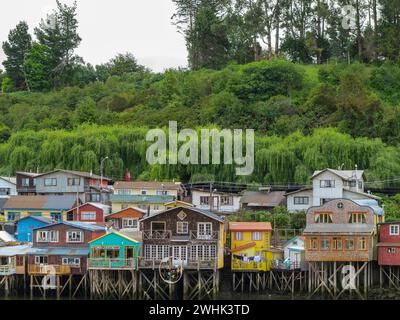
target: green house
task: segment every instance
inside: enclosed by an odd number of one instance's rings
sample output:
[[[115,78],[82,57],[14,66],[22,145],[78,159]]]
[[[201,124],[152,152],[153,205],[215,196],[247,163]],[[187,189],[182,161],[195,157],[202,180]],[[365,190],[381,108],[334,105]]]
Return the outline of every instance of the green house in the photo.
[[[137,241],[127,236],[117,232],[113,231],[89,242],[90,250],[90,255],[88,265],[89,269],[125,269],[136,270],[138,265],[138,255],[140,247],[140,243]]]

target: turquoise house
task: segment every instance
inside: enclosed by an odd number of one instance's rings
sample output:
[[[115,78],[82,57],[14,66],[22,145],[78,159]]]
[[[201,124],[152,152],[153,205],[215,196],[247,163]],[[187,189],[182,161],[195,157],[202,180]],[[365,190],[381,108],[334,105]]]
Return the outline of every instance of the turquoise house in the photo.
[[[88,262],[89,269],[115,269],[113,270],[125,269],[136,270],[138,265],[138,257],[140,246],[139,242],[125,235],[118,232],[112,231],[90,242],[89,243],[90,248],[89,264]]]

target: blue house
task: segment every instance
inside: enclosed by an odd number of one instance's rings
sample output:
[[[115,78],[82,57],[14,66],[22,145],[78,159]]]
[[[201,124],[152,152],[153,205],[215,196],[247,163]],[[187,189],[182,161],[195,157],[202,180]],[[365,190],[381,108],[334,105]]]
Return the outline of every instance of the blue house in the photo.
[[[16,222],[17,227],[15,236],[18,241],[23,242],[32,242],[33,233],[33,229],[43,227],[52,224],[52,220],[51,219],[38,216],[28,216],[24,218],[23,218]]]

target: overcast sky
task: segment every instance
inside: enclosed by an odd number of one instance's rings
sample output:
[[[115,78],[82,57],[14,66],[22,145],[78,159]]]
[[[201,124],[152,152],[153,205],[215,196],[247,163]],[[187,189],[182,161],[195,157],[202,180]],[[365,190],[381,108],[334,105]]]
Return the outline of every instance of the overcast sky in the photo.
[[[82,39],[82,43],[76,52],[88,62],[95,64],[103,63],[107,61],[118,53],[132,52],[140,63],[157,72],[172,67],[186,66],[187,54],[184,40],[182,36],[171,23],[171,17],[174,11],[174,6],[171,0],[78,0],[79,33]],[[32,35],[34,28],[46,14],[56,7],[56,0],[14,0],[2,2],[0,10],[0,43],[6,40],[9,30],[22,20],[28,22]],[[4,53],[0,47],[0,61],[4,61]],[[74,0],[62,0],[62,2],[71,4]],[[1,64],[0,69],[4,69]]]

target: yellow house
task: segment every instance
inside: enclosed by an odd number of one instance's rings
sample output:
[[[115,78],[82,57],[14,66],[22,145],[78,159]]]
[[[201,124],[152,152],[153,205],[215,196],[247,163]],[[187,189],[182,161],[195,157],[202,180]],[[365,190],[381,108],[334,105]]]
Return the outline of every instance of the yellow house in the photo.
[[[10,222],[19,220],[28,216],[36,216],[48,218],[57,221],[66,220],[66,215],[68,211],[75,207],[78,200],[76,196],[67,195],[61,196],[49,195],[51,196],[11,196],[5,203],[3,208],[5,219]]]
[[[163,211],[172,207],[171,204],[175,201],[179,201],[183,194],[183,189],[180,182],[155,182],[149,181],[145,182],[139,181],[117,181],[114,185],[114,193],[111,197],[112,207],[112,212],[117,212],[132,207],[136,207],[151,213],[151,214]]]
[[[254,271],[254,270],[261,271],[269,271],[271,267],[271,263],[273,259],[270,242],[272,228],[270,222],[230,222],[229,229],[231,236],[231,269],[238,271],[247,271],[245,270]]]

